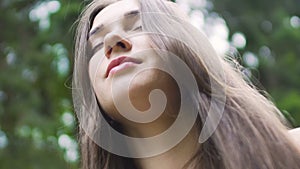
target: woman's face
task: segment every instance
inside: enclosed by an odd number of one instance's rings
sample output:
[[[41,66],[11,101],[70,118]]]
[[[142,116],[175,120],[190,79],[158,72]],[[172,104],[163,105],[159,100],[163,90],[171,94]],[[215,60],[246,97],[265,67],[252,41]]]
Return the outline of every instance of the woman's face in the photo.
[[[138,3],[134,0],[123,0],[114,3],[106,7],[99,13],[96,16],[89,34],[89,43],[91,44],[93,55],[89,63],[89,75],[96,95],[103,109],[114,119],[118,121],[124,119],[117,111],[111,94],[116,93],[115,97],[126,99],[128,95],[132,104],[140,111],[144,111],[148,109],[150,105],[148,99],[150,91],[158,88],[163,90],[167,96],[167,98],[174,98],[175,92],[173,91],[177,89],[177,85],[173,85],[173,79],[165,73],[156,69],[149,69],[145,72],[143,68],[158,67],[163,65],[162,59],[154,52],[149,43],[149,38],[146,34],[142,32],[142,24],[139,12],[140,12]],[[131,81],[130,87],[122,86],[126,81]],[[118,85],[113,86],[113,82]]]

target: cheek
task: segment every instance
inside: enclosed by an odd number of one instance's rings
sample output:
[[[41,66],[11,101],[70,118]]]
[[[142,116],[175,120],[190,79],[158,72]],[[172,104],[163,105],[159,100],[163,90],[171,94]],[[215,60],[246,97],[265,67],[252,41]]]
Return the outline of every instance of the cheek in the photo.
[[[91,81],[93,87],[95,84],[94,79],[96,74],[97,66],[93,61],[92,58],[89,63],[89,77]]]
[[[90,59],[89,64],[89,76],[91,81],[94,87],[95,85],[95,81],[101,78],[101,76],[103,73],[102,66],[103,68],[103,59],[101,59],[101,57],[94,56]]]
[[[105,88],[104,80],[102,74],[103,76],[103,69],[100,67],[103,67],[102,61],[96,57],[92,57],[89,63],[89,76],[93,89],[95,92],[99,101],[102,100],[104,96],[108,96],[106,95],[108,94],[103,91],[107,91]]]
[[[112,119],[116,118],[116,115],[111,113],[111,112],[115,112],[115,109],[114,109],[112,100],[111,95],[111,91],[109,86],[105,80],[104,77],[105,69],[103,68],[105,64],[103,60],[101,57],[97,57],[96,56],[92,57],[89,63],[89,78],[90,78],[93,89],[95,92],[98,100],[102,108],[105,112],[109,112],[108,114]]]

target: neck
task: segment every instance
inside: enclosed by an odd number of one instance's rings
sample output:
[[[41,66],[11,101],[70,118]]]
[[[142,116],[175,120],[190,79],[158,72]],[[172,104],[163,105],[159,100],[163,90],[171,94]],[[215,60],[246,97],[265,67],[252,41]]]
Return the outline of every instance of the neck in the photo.
[[[126,135],[133,137],[140,138],[145,138],[157,136],[167,130],[175,121],[177,117],[178,113],[180,109],[181,101],[181,97],[179,91],[175,82],[172,82],[167,85],[163,84],[162,85],[156,84],[157,88],[161,89],[167,97],[167,104],[165,109],[163,113],[155,120],[149,123],[135,123],[128,120],[122,120],[122,128]],[[198,138],[199,134],[198,131],[197,124],[194,125],[185,138],[180,141],[177,145],[163,153],[152,157],[144,158],[135,158],[134,161],[138,169],[182,169],[185,165],[194,155],[199,148]],[[152,148],[151,145],[142,145],[132,145],[132,151],[139,154],[143,154],[147,151],[157,150],[156,148]],[[133,99],[133,103],[141,110],[147,110],[149,107],[148,102],[143,99]],[[145,92],[144,86],[140,91],[135,91],[133,94],[133,98],[148,98],[149,92]],[[161,146],[163,151],[164,146],[169,144],[172,139],[172,135],[170,137],[157,141],[156,146]],[[163,77],[154,82],[165,82]],[[150,76],[146,76],[147,78]]]
[[[137,168],[142,169],[158,169],[156,168],[163,169],[183,169],[187,163],[194,155],[198,149],[200,144],[198,142],[198,133],[197,129],[195,125],[183,140],[180,142],[174,147],[166,152],[163,153],[156,156],[151,157],[147,158],[138,158],[134,159],[134,161],[137,166]],[[145,133],[141,136],[140,134],[141,138],[145,136]],[[142,150],[137,150],[137,152],[140,151],[144,151]],[[136,132],[134,135],[137,136]],[[150,132],[153,133],[149,135],[151,135],[154,133]]]

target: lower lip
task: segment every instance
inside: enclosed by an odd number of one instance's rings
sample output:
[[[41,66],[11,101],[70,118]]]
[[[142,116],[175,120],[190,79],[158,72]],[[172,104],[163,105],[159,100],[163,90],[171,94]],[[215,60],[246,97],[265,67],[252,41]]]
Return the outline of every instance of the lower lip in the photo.
[[[127,62],[123,63],[111,69],[108,76],[110,76],[116,73],[129,67],[131,67],[135,65],[136,65],[136,63],[130,62]]]

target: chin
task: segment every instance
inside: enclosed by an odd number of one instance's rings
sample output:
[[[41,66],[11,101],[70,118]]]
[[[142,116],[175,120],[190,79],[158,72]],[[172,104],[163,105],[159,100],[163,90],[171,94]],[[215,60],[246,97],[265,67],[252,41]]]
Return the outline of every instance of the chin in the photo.
[[[113,89],[114,91],[114,98],[118,98],[118,100],[126,100],[130,99],[130,102],[125,102],[130,105],[123,105],[126,103],[122,101],[123,106],[132,106],[139,111],[144,112],[150,108],[149,96],[152,90],[159,89],[163,91],[167,97],[169,105],[174,105],[175,100],[177,103],[180,98],[179,89],[174,79],[166,73],[156,69],[154,70],[149,70],[143,71],[137,74],[132,75],[132,72],[125,74],[121,76],[120,74],[116,74],[113,80],[115,84]],[[105,92],[99,100],[101,106],[108,116],[114,120],[120,123],[126,123],[129,121],[119,113],[115,105],[116,104],[112,96],[112,91],[110,86],[109,90],[104,90]],[[130,81],[129,87],[123,85],[126,81]]]

